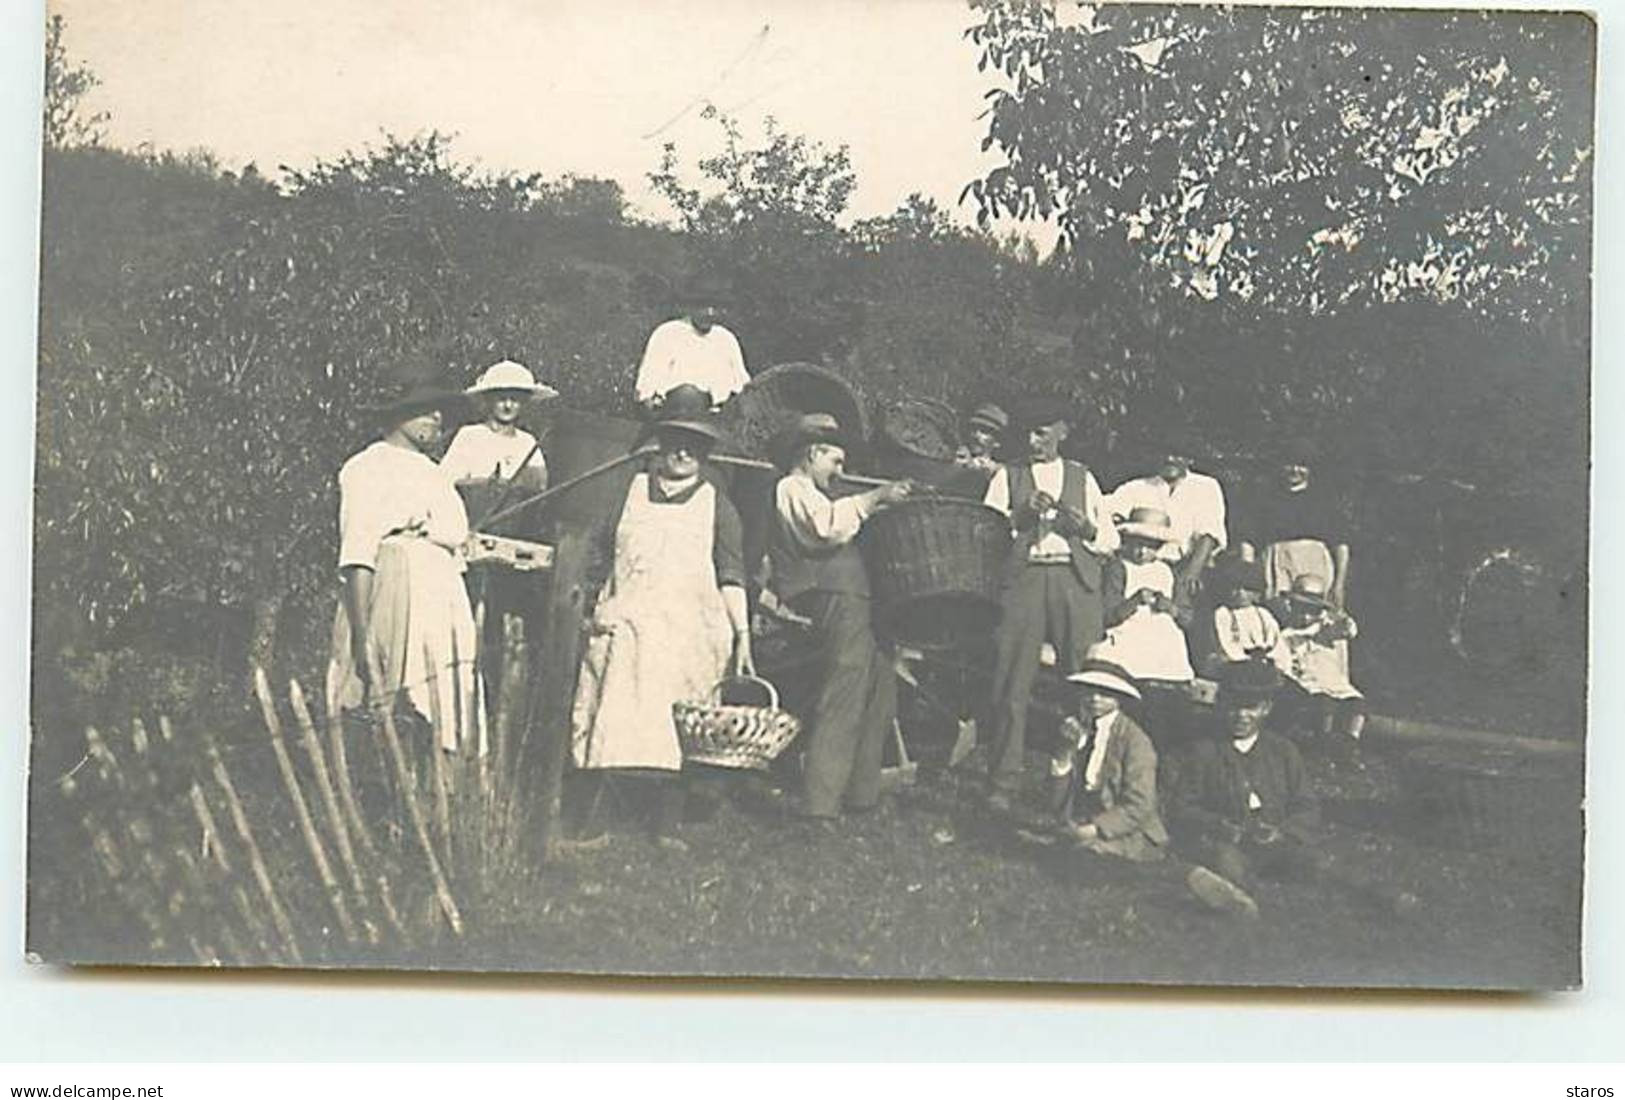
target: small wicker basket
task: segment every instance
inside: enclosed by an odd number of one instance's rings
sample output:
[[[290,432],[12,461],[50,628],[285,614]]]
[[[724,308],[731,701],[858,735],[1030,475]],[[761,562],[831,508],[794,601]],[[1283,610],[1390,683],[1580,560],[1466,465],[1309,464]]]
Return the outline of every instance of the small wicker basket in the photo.
[[[800,731],[801,721],[790,712],[780,709],[777,689],[768,681],[752,676],[725,678],[713,691],[710,699],[705,701],[681,701],[674,704],[672,710],[684,761],[720,767],[765,769],[779,756]],[[732,685],[746,685],[763,690],[765,706],[724,701],[725,690]]]

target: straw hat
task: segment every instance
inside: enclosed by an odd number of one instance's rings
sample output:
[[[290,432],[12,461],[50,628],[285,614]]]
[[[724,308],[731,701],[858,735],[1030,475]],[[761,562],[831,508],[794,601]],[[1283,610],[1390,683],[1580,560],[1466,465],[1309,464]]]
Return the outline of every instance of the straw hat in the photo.
[[[1110,692],[1124,698],[1139,701],[1142,696],[1131,675],[1121,665],[1099,658],[1085,658],[1078,671],[1066,676],[1068,682]]]
[[[1159,509],[1148,507],[1134,507],[1126,519],[1118,524],[1119,536],[1137,538],[1163,544],[1175,541],[1172,523],[1167,513]]]
[[[552,387],[537,381],[530,370],[522,364],[511,360],[503,360],[487,368],[473,385],[463,392],[470,396],[493,393],[510,392],[521,392],[532,398],[549,398],[558,396],[558,391]]]

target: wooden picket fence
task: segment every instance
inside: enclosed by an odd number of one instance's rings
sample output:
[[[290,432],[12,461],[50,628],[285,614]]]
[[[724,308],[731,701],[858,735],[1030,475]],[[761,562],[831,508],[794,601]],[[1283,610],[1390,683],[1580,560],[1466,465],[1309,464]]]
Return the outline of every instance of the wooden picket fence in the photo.
[[[155,731],[138,718],[122,730],[87,729],[82,763],[55,782],[89,846],[89,896],[111,898],[140,942],[128,942],[129,962],[211,966],[450,965],[465,959],[471,919],[526,902],[557,839],[560,793],[581,624],[583,540],[570,536],[550,587],[545,646],[534,646],[509,624],[490,718],[490,752],[442,752],[425,726],[380,705],[357,715],[317,714],[297,679],[277,698],[263,669],[253,674],[260,721],[249,737],[157,719]]]

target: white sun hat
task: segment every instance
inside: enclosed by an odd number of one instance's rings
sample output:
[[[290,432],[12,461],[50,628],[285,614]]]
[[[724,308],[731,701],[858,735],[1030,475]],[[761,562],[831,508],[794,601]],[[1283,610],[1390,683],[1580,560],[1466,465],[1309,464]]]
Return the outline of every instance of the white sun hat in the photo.
[[[548,398],[558,396],[558,391],[552,387],[537,381],[530,370],[522,364],[511,360],[504,360],[487,368],[473,385],[464,392],[472,397],[484,393],[511,391],[528,393],[532,398]]]

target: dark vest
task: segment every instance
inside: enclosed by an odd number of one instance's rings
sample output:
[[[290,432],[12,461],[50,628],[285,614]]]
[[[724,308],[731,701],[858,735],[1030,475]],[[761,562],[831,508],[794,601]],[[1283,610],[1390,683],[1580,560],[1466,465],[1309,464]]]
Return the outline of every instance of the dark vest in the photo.
[[[1027,513],[1024,504],[1036,488],[1030,462],[1006,465],[1011,512],[1016,534],[1008,567],[1008,577],[1013,580],[1028,564],[1028,555],[1039,534],[1036,518]],[[1086,590],[1096,591],[1100,589],[1103,560],[1085,545],[1080,537],[1074,535],[1067,538],[1073,570]],[[1060,504],[1085,514],[1085,486],[1088,474],[1087,467],[1072,460],[1063,460],[1063,478]]]
[[[769,556],[773,577],[772,586],[780,600],[787,603],[809,591],[833,592],[869,597],[870,591],[866,568],[860,552],[853,541],[825,551],[811,551],[798,543],[774,508],[769,545]]]

